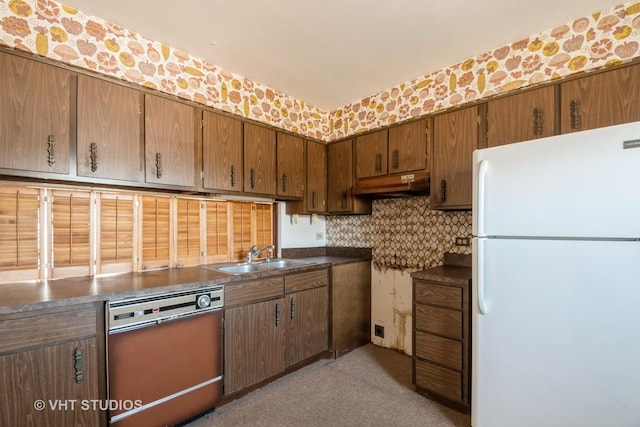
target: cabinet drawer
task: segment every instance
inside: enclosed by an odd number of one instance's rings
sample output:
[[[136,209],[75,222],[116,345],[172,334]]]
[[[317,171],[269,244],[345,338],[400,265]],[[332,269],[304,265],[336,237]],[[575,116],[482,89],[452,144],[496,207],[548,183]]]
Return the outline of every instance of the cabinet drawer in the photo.
[[[41,346],[63,341],[80,339],[95,336],[97,329],[97,315],[95,306],[91,304],[63,310],[44,310],[30,312],[21,317],[13,316],[0,321],[0,353]]]
[[[306,272],[288,275],[284,277],[285,283],[285,293],[297,292],[300,291],[328,285],[329,281],[328,273],[328,269],[319,270]]]
[[[433,365],[416,359],[415,364],[416,386],[427,389],[446,397],[450,399],[462,401],[462,380],[461,373],[456,371]]]
[[[415,291],[415,302],[432,304],[455,309],[462,309],[463,305],[463,289],[459,287],[442,285],[424,282],[416,282]]]
[[[225,307],[228,307],[257,302],[264,301],[269,299],[282,297],[284,289],[282,276],[229,284],[225,286]]]
[[[416,342],[415,347],[416,357],[429,360],[457,370],[463,370],[462,342],[456,341],[426,333],[417,330],[415,336]]]
[[[415,310],[416,312],[416,330],[420,330],[457,339],[462,339],[463,335],[463,314],[459,311],[424,305],[416,304]]]

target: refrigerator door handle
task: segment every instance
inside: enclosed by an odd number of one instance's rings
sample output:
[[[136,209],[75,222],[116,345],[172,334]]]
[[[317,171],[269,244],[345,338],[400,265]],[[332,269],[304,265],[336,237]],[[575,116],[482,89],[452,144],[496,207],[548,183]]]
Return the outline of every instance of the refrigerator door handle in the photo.
[[[486,159],[481,161],[479,165],[477,191],[477,218],[477,236],[483,237],[485,236],[484,227],[485,201],[485,180],[488,167],[488,162]]]
[[[477,260],[477,273],[476,282],[477,292],[478,308],[481,315],[487,314],[487,308],[485,299],[484,278],[484,247],[485,239],[479,238],[481,239],[477,239]]]

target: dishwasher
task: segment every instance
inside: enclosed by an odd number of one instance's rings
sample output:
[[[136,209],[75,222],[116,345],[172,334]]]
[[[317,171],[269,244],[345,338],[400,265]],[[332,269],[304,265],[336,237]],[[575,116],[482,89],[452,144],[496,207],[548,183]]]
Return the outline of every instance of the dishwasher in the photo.
[[[135,426],[157,426],[174,425],[211,410],[222,399],[222,310],[224,303],[224,286],[218,286],[202,289],[107,302],[106,312],[108,332],[107,336],[108,408],[109,423],[118,427]]]

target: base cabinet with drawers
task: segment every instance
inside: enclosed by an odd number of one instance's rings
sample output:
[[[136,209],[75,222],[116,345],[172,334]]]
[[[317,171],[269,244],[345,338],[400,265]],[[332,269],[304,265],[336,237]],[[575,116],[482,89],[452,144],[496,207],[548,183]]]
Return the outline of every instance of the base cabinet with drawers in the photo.
[[[0,410],[0,426],[100,426],[106,424],[105,412],[92,403],[105,399],[104,351],[100,308],[91,304],[18,313],[0,317]]]
[[[470,412],[470,336],[471,332],[470,309],[470,285],[471,269],[466,267],[441,266],[412,274],[413,280],[413,383],[417,392],[427,397],[463,412]]]

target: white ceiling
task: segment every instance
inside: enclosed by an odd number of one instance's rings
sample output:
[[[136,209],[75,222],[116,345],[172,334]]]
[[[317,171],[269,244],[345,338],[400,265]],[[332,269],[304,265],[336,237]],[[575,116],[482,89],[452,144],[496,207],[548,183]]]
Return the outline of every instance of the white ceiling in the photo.
[[[327,111],[335,109],[404,82],[458,63],[471,57],[619,4],[621,0],[375,0],[142,0],[64,0],[66,4],[188,53]]]

